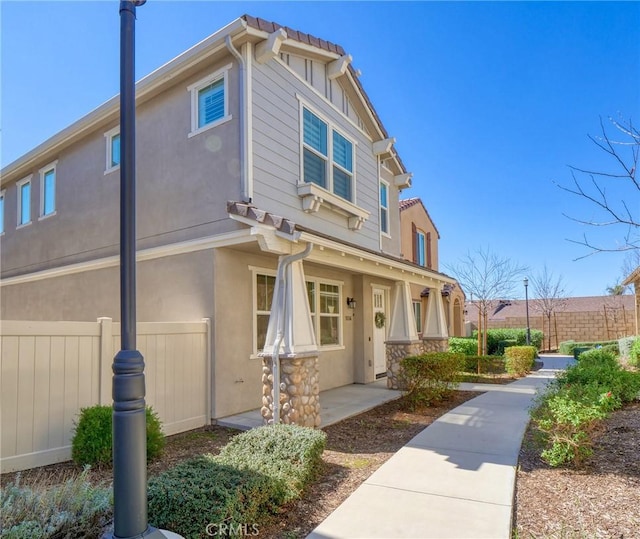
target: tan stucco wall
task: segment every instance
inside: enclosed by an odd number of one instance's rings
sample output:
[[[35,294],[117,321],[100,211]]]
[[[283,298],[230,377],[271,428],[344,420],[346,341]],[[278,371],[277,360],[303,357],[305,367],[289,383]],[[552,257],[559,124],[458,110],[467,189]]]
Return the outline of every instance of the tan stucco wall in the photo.
[[[432,270],[439,271],[438,244],[438,233],[433,223],[425,212],[421,204],[418,203],[405,209],[401,213],[401,236],[402,254],[405,259],[412,260],[413,254],[413,246],[412,223],[415,223],[417,229],[425,233],[425,239],[427,233],[431,233],[431,244]],[[425,256],[425,265],[427,258],[426,253]]]

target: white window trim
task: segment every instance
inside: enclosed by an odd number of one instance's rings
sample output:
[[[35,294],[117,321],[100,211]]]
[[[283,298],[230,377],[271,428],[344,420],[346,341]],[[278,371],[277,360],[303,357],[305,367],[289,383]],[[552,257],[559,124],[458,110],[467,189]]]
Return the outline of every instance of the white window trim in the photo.
[[[303,210],[307,213],[316,213],[324,204],[330,209],[348,217],[348,227],[352,230],[360,230],[365,221],[369,218],[370,213],[357,205],[357,154],[358,142],[336,126],[300,95],[296,94],[299,104],[299,151],[300,161],[299,177],[297,187],[298,196],[302,199]],[[304,183],[304,176],[304,129],[304,107],[327,124],[328,133],[326,165],[329,169],[327,173],[327,189],[314,183]],[[352,160],[353,158],[351,175],[352,183],[352,202],[344,199],[333,192],[333,131],[337,132],[353,145]]]
[[[112,161],[112,141],[113,137],[120,134],[120,127],[119,125],[104,133],[106,144],[106,157],[105,170],[104,174],[106,175],[120,169],[120,164],[113,166],[111,165]]]
[[[57,198],[56,194],[58,185],[57,184],[57,166],[58,160],[56,160],[46,166],[39,169],[40,187],[40,196],[39,221],[45,219],[52,217],[57,214]],[[54,195],[54,210],[50,213],[44,215],[45,203],[45,174],[53,169],[55,186]]]
[[[191,93],[191,130],[187,137],[190,138],[224,123],[231,120],[232,116],[229,111],[228,73],[232,66],[230,63],[187,87],[187,91]],[[221,77],[224,81],[224,113],[223,117],[202,127],[198,127],[198,94],[199,90],[221,79]]]
[[[426,254],[427,242],[427,237],[426,233],[421,229],[416,229],[416,234],[418,238],[421,236],[424,238],[423,247],[422,251],[420,251],[420,242],[416,238],[416,263],[422,267],[426,268],[427,260]],[[420,254],[422,254],[423,263],[420,262]]]
[[[305,276],[305,283],[310,282],[314,282],[316,307],[313,323],[314,330],[320,351],[329,351],[345,349],[344,340],[343,320],[345,313],[341,302],[344,298],[343,289],[344,282],[316,277]],[[320,329],[319,296],[319,284],[324,284],[338,286],[339,302],[341,311],[337,314],[339,339],[338,344],[334,344],[321,346],[319,338]],[[274,277],[278,276],[276,270],[253,266],[249,266],[252,282],[252,352],[249,359],[260,359],[257,343],[257,290],[256,279],[257,275],[264,275]]]
[[[3,236],[5,232],[5,226],[6,218],[5,220],[6,206],[6,196],[5,198],[6,193],[6,189],[4,189],[0,191],[0,203],[2,206],[2,219],[0,222],[0,236]]]
[[[423,332],[422,324],[423,325],[423,316],[422,302],[419,300],[412,300],[412,305],[414,317],[414,321],[416,325],[417,330],[416,330],[419,335]],[[420,314],[420,320],[417,320],[416,315],[415,317],[416,311],[416,305]]]
[[[16,229],[19,229],[28,226],[32,223],[32,200],[33,194],[32,175],[29,176],[21,180],[16,183],[17,191],[17,224]],[[21,223],[22,217],[22,198],[21,194],[22,186],[26,184],[31,184],[30,190],[31,188],[29,208],[30,213],[28,222]]]
[[[387,232],[383,232],[381,224],[382,224],[382,216],[381,218],[382,210],[382,199],[379,200],[379,214],[380,234],[385,237],[390,238],[392,237],[390,232],[391,228],[390,223],[390,207],[389,200],[390,184],[386,181],[382,179],[378,181],[386,186],[387,196],[386,206],[387,218]],[[380,187],[378,186],[379,198],[380,196]]]

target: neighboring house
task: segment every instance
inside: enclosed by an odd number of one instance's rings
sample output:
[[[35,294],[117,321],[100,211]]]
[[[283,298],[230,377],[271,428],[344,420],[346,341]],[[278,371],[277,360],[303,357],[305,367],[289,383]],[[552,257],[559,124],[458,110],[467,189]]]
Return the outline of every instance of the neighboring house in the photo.
[[[420,198],[412,198],[399,201],[401,234],[401,245],[403,257],[418,265],[435,271],[439,271],[439,261],[438,244],[440,235],[428,212]],[[458,282],[444,286],[441,291],[444,302],[448,333],[451,336],[464,336],[464,313],[465,295]],[[412,285],[411,288],[413,308],[419,334],[423,334],[428,299],[431,288]]]
[[[577,297],[564,298],[562,303],[551,318],[551,324],[541,314],[534,299],[529,299],[529,319],[531,328],[543,331],[546,345],[550,334],[553,349],[558,343],[569,340],[582,341],[597,341],[614,340],[621,337],[633,335],[635,330],[634,309],[634,297],[630,295],[609,296]],[[526,328],[526,300],[503,300],[496,303],[493,311],[489,313],[488,328]],[[478,310],[475,302],[467,302],[466,309],[467,319],[473,329],[477,329]]]
[[[404,355],[427,346],[418,338],[413,318],[411,289],[432,290],[425,314],[430,348],[443,349],[447,336],[441,292],[456,282],[437,270],[437,248],[431,255],[431,267],[402,260],[399,196],[411,178],[351,65],[351,58],[340,46],[245,14],[137,82],[137,179],[138,321],[153,322],[211,319],[212,387],[211,418],[219,418],[268,404],[268,369],[273,355],[290,362],[311,358],[320,380],[304,390],[314,392],[353,383],[369,383],[384,375]],[[2,318],[6,320],[94,321],[99,317],[119,318],[119,100],[116,96],[2,170],[3,233],[2,240]]]
[[[633,285],[634,289],[634,294],[635,298],[634,307],[635,329],[635,335],[640,335],[640,265],[621,283],[625,286]]]

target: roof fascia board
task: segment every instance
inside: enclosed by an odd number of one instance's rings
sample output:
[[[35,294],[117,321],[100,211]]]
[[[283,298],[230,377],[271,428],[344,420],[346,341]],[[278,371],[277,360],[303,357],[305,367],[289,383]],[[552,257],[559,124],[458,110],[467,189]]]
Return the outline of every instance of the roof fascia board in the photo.
[[[136,104],[143,103],[148,95],[187,70],[219,51],[225,49],[224,36],[237,34],[247,29],[247,23],[243,19],[238,18],[219,30],[136,82]],[[98,127],[100,123],[105,123],[118,113],[119,107],[119,94],[118,94],[61,131],[51,137],[10,164],[0,171],[1,185],[5,185],[23,174],[27,170],[47,155],[76,140],[88,132]]]

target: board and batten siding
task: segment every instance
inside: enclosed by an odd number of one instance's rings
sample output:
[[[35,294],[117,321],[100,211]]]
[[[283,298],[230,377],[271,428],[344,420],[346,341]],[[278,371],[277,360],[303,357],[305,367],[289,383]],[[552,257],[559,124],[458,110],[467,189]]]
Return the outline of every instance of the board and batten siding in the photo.
[[[254,203],[260,208],[285,217],[303,226],[316,230],[321,230],[327,235],[372,249],[379,249],[378,196],[378,177],[376,157],[372,153],[372,141],[368,136],[294,73],[281,60],[277,59],[264,64],[255,64],[252,69],[253,105],[252,130],[254,157]],[[302,202],[297,193],[297,186],[300,180],[300,103],[298,95],[323,117],[356,142],[354,150],[355,178],[355,204],[369,212],[370,216],[358,232],[348,229],[346,217],[323,206],[318,213],[305,213],[302,209]]]
[[[0,447],[0,468],[3,473],[65,461],[71,459],[71,443],[75,422],[81,409],[98,404],[111,405],[112,365],[114,355],[120,348],[120,324],[115,324],[108,318],[102,318],[95,322],[50,322],[4,321],[0,329],[1,442]],[[145,358],[146,403],[154,407],[162,422],[164,435],[171,435],[208,424],[210,416],[210,396],[209,321],[200,322],[158,323],[138,323],[138,348]]]

